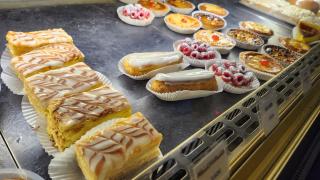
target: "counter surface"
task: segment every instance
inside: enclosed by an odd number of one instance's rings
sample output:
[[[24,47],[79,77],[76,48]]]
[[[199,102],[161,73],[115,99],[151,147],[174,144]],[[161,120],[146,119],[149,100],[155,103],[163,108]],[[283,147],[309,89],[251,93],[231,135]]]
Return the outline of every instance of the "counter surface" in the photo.
[[[128,53],[152,51],[168,51],[173,50],[172,45],[173,41],[187,37],[176,33],[169,30],[164,23],[163,18],[156,18],[150,27],[135,27],[124,23],[117,18],[116,9],[121,4],[117,3],[102,5],[82,5],[49,7],[25,9],[5,10],[0,10],[0,50],[4,50],[6,42],[4,37],[8,30],[19,31],[30,31],[60,27],[66,30],[73,38],[75,43],[83,52],[86,56],[86,63],[94,69],[106,75],[112,82],[114,87],[123,93],[129,100],[133,108],[133,112],[139,111],[143,113],[159,131],[163,133],[164,139],[161,145],[161,150],[165,154],[245,96],[245,95],[236,95],[223,92],[209,97],[175,102],[167,102],[160,100],[148,92],[145,88],[146,81],[135,81],[121,74],[117,67],[118,60]],[[42,149],[34,133],[23,118],[20,105],[22,96],[14,95],[2,83],[2,90],[0,94],[0,129],[20,167],[33,171],[48,179],[47,168],[51,158]],[[263,23],[272,28],[278,36],[289,36],[292,26],[266,16],[242,6],[236,2],[219,0],[220,1],[211,1],[224,7],[230,11],[230,15],[226,19],[228,23],[227,28],[237,27],[240,20],[251,20]],[[236,48],[225,58],[236,59],[241,49]]]

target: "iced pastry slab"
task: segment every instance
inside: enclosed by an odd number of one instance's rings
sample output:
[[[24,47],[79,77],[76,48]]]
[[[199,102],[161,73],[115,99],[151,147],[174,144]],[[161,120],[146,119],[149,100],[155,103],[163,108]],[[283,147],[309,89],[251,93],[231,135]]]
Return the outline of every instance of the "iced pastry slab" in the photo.
[[[56,147],[61,151],[68,147],[81,137],[85,132],[103,122],[111,119],[130,116],[131,112],[131,108],[127,99],[119,92],[107,86],[103,86],[101,87],[87,92],[83,92],[56,99],[51,102],[48,108],[49,112],[48,119],[48,125],[47,130],[49,135],[53,140]]]
[[[162,136],[141,113],[137,112],[128,118],[124,118],[117,120],[113,124],[106,128],[97,132],[93,135],[77,142],[75,145],[77,161],[84,175],[88,180],[105,179],[120,179],[126,174],[131,172],[160,155],[159,146],[162,140]]]
[[[36,31],[30,32],[20,32],[8,31],[7,36],[6,34],[6,39],[8,43],[8,48],[9,48],[12,55],[17,56],[23,54],[41,46],[48,45],[46,44],[61,43],[63,42],[68,43],[72,43],[73,41],[72,37],[67,34],[63,29],[49,29],[47,30]]]
[[[124,59],[123,66],[126,72],[131,75],[136,76],[142,75],[154,70],[167,66],[182,63],[182,56],[180,53],[176,52],[150,52],[146,53],[136,53],[130,54],[124,57]]]
[[[188,70],[177,72],[165,74],[161,73],[156,75],[153,80],[151,84],[151,89],[156,92],[163,93],[165,93],[186,90],[202,90],[215,91],[219,88],[217,88],[217,83],[213,72],[201,69],[191,69],[193,70]]]
[[[11,67],[22,81],[31,76],[37,74],[51,70],[74,64],[78,62],[83,61],[84,57],[83,53],[76,47],[72,44],[68,43],[58,43],[56,44],[51,44],[40,47],[23,55],[12,58],[11,63]]]
[[[49,101],[53,99],[80,92],[88,91],[95,88],[99,87],[103,84],[99,79],[95,71],[93,70],[83,62],[79,62],[71,66],[49,71],[39,74],[27,78],[24,84],[25,91],[29,98],[30,102],[39,114],[43,116],[47,116],[47,109]]]

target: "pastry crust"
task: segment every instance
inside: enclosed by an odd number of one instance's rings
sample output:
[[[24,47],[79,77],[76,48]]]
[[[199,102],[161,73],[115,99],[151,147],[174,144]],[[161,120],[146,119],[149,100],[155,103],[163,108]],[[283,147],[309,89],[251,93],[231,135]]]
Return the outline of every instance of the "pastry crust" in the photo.
[[[30,32],[20,32],[8,31],[7,36],[6,34],[6,39],[8,43],[8,47],[12,55],[17,56],[21,55],[34,49],[48,44],[59,43],[73,43],[73,41],[72,37],[67,34],[63,29],[49,29],[47,30],[36,31]]]
[[[241,21],[239,24],[241,28],[251,31],[260,35],[267,36],[272,36],[274,34],[273,30],[262,24],[256,22],[250,21]]]
[[[198,5],[198,9],[202,11],[206,11],[212,13],[213,13],[222,17],[224,17],[228,15],[229,13],[226,9],[214,4],[206,3],[201,3]]]
[[[33,75],[63,67],[67,66],[83,61],[84,57],[83,53],[76,47],[72,44],[68,43],[59,43],[55,44],[51,44],[40,47],[20,56],[17,56],[11,59],[11,67],[15,72],[19,78],[23,81],[27,78]]]
[[[111,125],[106,127],[101,127],[101,130],[97,132],[93,135],[77,142],[75,146],[76,155],[78,164],[87,180],[110,179],[121,179],[126,175],[140,167],[142,165],[158,157],[160,154],[159,146],[162,140],[162,136],[139,111],[128,118],[119,119]]]
[[[156,92],[161,93],[167,93],[185,90],[189,90],[194,91],[199,90],[216,91],[218,88],[217,82],[214,76],[213,72],[200,69],[194,69],[192,70],[187,70],[173,73],[163,74],[159,74],[152,80],[151,85],[151,89]]]
[[[53,141],[55,146],[61,151],[68,147],[81,137],[85,132],[101,123],[114,118],[126,117],[131,114],[131,108],[128,101],[121,93],[107,86],[102,86],[102,87],[85,92],[78,93],[64,97],[52,100],[48,107],[49,114],[48,115],[48,123],[47,130],[49,135]]]
[[[311,47],[307,44],[303,42],[299,41],[286,37],[282,38],[279,38],[279,40],[280,44],[284,46],[286,48],[290,50],[294,51],[298,53],[303,54],[309,51]]]
[[[24,85],[24,89],[28,97],[30,102],[39,114],[44,117],[47,116],[47,108],[50,100],[68,95],[80,92],[88,91],[95,88],[99,87],[103,84],[99,79],[95,71],[93,70],[83,62],[80,62],[70,66],[50,71],[32,76],[26,79]]]
[[[142,5],[144,7],[151,10],[155,15],[156,17],[160,17],[164,16],[170,11],[170,7],[166,4],[161,2],[162,1],[152,0],[139,0],[138,3]]]
[[[123,66],[125,71],[129,74],[133,76],[140,76],[157,69],[172,65],[179,64],[183,62],[181,53],[176,52],[155,52],[151,53],[136,53],[130,54],[124,57],[124,59]]]

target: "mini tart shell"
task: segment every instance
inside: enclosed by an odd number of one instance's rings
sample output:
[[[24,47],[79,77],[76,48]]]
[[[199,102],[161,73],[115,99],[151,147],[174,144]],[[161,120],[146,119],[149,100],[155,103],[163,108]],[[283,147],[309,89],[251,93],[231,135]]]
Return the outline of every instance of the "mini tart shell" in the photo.
[[[199,25],[196,27],[183,28],[178,26],[171,23],[168,19],[170,16],[177,15],[175,14],[170,14],[166,16],[165,15],[164,21],[168,28],[173,31],[178,33],[185,34],[192,34],[197,31],[202,27],[202,22],[197,19],[191,16],[188,16],[188,18],[192,18],[196,21],[197,21]],[[188,15],[178,14],[179,15],[187,16]]]
[[[258,35],[257,34],[247,30],[239,29],[229,29],[228,28],[227,35],[236,41],[236,46],[238,46],[240,48],[250,50],[256,50],[260,48],[264,44],[264,40]],[[239,40],[235,38],[230,35],[229,36],[229,32],[231,32],[232,31],[241,31],[247,33],[248,33],[255,36],[261,43],[259,44],[255,44],[255,45],[245,42],[239,41]]]
[[[268,33],[262,32],[258,30],[254,29],[247,28],[245,25],[246,21],[240,21],[239,24],[240,29],[242,29],[250,31],[255,33],[262,37],[264,40],[268,40],[270,37],[274,35],[274,34],[273,30],[269,28],[270,32]]]
[[[212,16],[221,20],[225,23],[224,24],[222,27],[214,29],[209,29],[210,30],[216,30],[216,31],[224,29],[227,25],[227,21],[223,18],[215,14],[209,12],[203,11],[195,11],[192,13],[192,17],[196,18],[195,15],[198,14],[202,14]],[[208,29],[207,28],[204,27],[204,22],[203,24],[201,20],[198,21],[201,21],[202,25],[203,30],[204,29]]]
[[[256,52],[252,51],[244,51],[239,54],[239,59],[240,63],[244,65],[248,70],[253,72],[257,77],[259,79],[267,81],[268,80],[272,78],[282,71],[282,70],[277,73],[270,73],[263,71],[258,70],[246,64],[245,59],[246,61],[245,56],[249,53],[261,54],[261,53]],[[270,56],[263,54],[261,55],[263,55],[267,56],[272,59],[276,61],[278,61]],[[280,64],[282,68],[283,70],[283,66]]]
[[[191,3],[189,4],[193,6],[190,8],[180,8],[172,5],[166,1],[165,1],[166,3],[170,8],[172,12],[183,14],[189,14],[195,9],[195,5],[189,1],[187,1],[187,2]]]
[[[216,15],[221,17],[225,17],[229,15],[229,11],[226,9],[220,6],[214,4],[208,3],[199,3],[197,7],[200,11],[203,11],[215,14]],[[223,9],[224,9],[225,13],[225,15],[221,15],[213,12],[211,11],[206,11],[201,9],[201,6],[207,5],[205,4],[210,5],[214,5],[219,7]]]
[[[150,17],[148,19],[144,20],[133,19],[127,16],[124,16],[122,13],[122,11],[125,6],[121,6],[117,8],[117,13],[119,18],[124,22],[131,25],[136,26],[146,26],[151,24],[155,16],[151,10],[144,8],[149,11],[150,11]]]

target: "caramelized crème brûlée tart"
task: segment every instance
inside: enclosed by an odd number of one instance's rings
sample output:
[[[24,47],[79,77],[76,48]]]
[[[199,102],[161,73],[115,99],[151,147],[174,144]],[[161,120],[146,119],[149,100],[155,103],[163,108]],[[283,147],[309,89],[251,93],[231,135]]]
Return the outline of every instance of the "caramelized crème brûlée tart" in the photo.
[[[8,47],[12,55],[17,56],[25,53],[30,51],[34,49],[48,44],[59,43],[73,43],[73,40],[71,36],[66,33],[63,29],[49,29],[47,30],[36,31],[30,32],[19,32],[9,31],[6,36],[6,39],[8,43]]]
[[[202,22],[202,28],[206,29],[215,30],[219,30],[224,28],[226,24],[226,21],[222,18],[213,14],[205,12],[199,11],[195,11],[197,12],[192,13],[192,16],[196,18]]]
[[[88,91],[95,88],[100,87],[103,83],[99,78],[95,71],[93,70],[83,62],[80,62],[73,65],[54,70],[48,71],[44,73],[37,74],[26,79],[24,83],[24,89],[28,97],[30,102],[39,114],[44,117],[47,115],[47,109],[49,101],[55,98],[63,97],[63,96],[85,91]]]
[[[269,37],[273,35],[274,34],[273,30],[266,26],[266,25],[259,23],[251,21],[241,21],[239,24],[241,28],[251,31],[258,34],[259,35],[263,36],[267,36]]]
[[[194,69],[190,70],[187,70],[176,72],[164,74],[162,73],[157,74],[152,80],[151,85],[151,89],[156,92],[161,93],[167,93],[186,90],[194,91],[199,90],[216,91],[218,88],[217,82],[215,78],[214,73],[211,71],[200,69]]]
[[[74,64],[78,62],[83,61],[84,57],[83,53],[76,47],[72,44],[68,43],[58,43],[56,44],[51,44],[40,47],[22,55],[12,58],[11,63],[11,67],[22,81],[31,76],[37,74],[51,70]]]
[[[267,44],[269,45],[265,45],[262,47],[264,52],[268,54],[270,56],[276,59],[281,63],[287,66],[288,65],[299,59],[299,58],[301,55],[295,52],[283,47],[275,45],[273,45]]]
[[[139,112],[127,118],[120,118],[110,125],[102,124],[95,128],[99,129],[93,135],[87,136],[76,142],[75,147],[76,157],[78,164],[87,180],[114,179],[127,179],[130,174],[149,162],[156,159],[161,153],[159,146],[162,140],[162,134],[158,132],[144,116]]]
[[[198,9],[202,11],[206,11],[220,16],[223,17],[227,16],[229,13],[226,9],[217,5],[208,3],[201,3],[198,5]]]
[[[133,76],[138,76],[143,75],[152,71],[165,67],[172,65],[179,64],[183,62],[182,56],[180,53],[176,52],[149,52],[145,53],[133,53],[128,55],[123,58],[123,65],[125,72]]]
[[[282,71],[283,67],[279,62],[279,61],[265,54],[263,54],[256,52],[250,51],[240,52],[240,59],[244,65],[250,69],[267,73],[274,75]]]
[[[47,122],[48,120],[47,132],[53,141],[55,146],[61,151],[68,147],[81,137],[87,131],[103,122],[111,119],[130,116],[131,112],[131,109],[128,101],[121,93],[108,86],[103,86],[86,92],[82,92],[55,99],[50,102],[48,108],[49,113]]]
[[[167,4],[160,2],[162,1],[154,0],[139,0],[138,3],[142,5],[144,7],[152,11],[155,15],[157,17],[165,16],[170,10],[170,8]]]
[[[309,51],[311,47],[307,44],[303,42],[293,39],[286,37],[282,37],[284,38],[279,38],[279,40],[280,44],[288,49],[298,53],[303,54]]]

